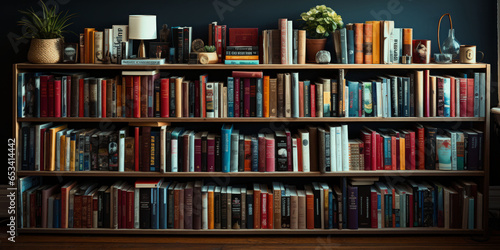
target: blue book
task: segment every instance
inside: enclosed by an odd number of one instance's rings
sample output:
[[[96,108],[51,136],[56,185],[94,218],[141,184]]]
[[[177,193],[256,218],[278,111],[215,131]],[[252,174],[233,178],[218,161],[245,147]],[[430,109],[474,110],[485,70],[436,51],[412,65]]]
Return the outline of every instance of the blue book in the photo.
[[[388,205],[390,206],[387,206],[387,215],[389,218],[389,222],[388,227],[393,227],[393,219],[392,214],[393,216],[393,210],[392,205]],[[392,197],[392,190],[390,188],[386,191],[388,191],[388,196],[387,194],[388,199],[388,203],[385,204],[393,204]]]
[[[292,117],[294,118],[298,118],[299,116],[299,73],[297,72],[293,72],[292,75]]]
[[[150,203],[151,209],[151,229],[159,229],[159,208],[158,197],[159,192],[158,188],[151,188],[151,205]]]
[[[257,172],[258,172],[258,158],[259,160],[258,147],[259,147],[258,140],[255,136],[252,136],[251,139],[251,156],[252,154],[251,161],[251,170]]]
[[[304,80],[304,116],[307,117],[311,117],[311,111],[310,106],[311,108],[310,101],[311,103],[310,96],[310,81],[308,80]]]
[[[349,97],[349,105],[348,103],[349,109],[349,117],[358,117],[359,115],[358,99],[359,91],[359,84],[358,82],[354,82],[348,81]]]
[[[255,65],[259,64],[259,60],[225,60],[225,64],[240,65]]]
[[[233,128],[233,126],[228,124],[224,124],[222,127],[221,132],[221,140],[222,160],[222,172],[226,172],[226,173],[230,172],[231,154],[231,136]]]
[[[167,199],[168,187],[170,184],[170,182],[166,183],[164,183],[160,186],[159,191],[159,204],[160,202],[159,211],[159,222],[160,220],[159,228],[162,229],[167,229]]]
[[[341,63],[344,64],[348,64],[348,58],[347,39],[347,32],[346,28],[342,28],[341,30],[340,28],[340,38],[341,56]]]
[[[443,80],[444,106],[444,117],[450,117],[451,115],[451,110],[450,112],[451,106],[451,87],[450,78],[444,77],[443,76]]]
[[[333,222],[334,206],[333,195],[333,191],[330,187],[328,196],[329,202],[329,212],[328,216],[329,220],[328,227],[326,228],[331,229],[333,228]]]
[[[227,82],[227,92],[228,90],[227,97],[228,113],[228,117],[234,117],[234,78],[232,77],[228,77]]]
[[[18,77],[17,82],[18,86],[17,87],[17,108],[18,112],[17,116],[20,118],[25,117],[26,99],[26,91],[25,74],[27,73],[18,73]]]
[[[256,116],[259,117],[263,117],[263,78],[257,78],[256,92]]]
[[[469,200],[468,217],[468,229],[474,229],[474,225],[475,221],[474,220],[475,215],[474,206],[475,200],[474,202],[474,197],[469,197],[468,202]]]
[[[353,64],[355,63],[354,56],[354,30],[347,30],[347,46],[348,60],[348,64]]]
[[[384,153],[384,167],[388,167],[386,166],[392,167],[391,148],[391,136],[387,135],[380,135],[383,137]]]
[[[60,197],[56,198],[55,198],[53,202],[53,213],[54,211],[53,218],[53,228],[60,228],[61,206],[61,201]]]

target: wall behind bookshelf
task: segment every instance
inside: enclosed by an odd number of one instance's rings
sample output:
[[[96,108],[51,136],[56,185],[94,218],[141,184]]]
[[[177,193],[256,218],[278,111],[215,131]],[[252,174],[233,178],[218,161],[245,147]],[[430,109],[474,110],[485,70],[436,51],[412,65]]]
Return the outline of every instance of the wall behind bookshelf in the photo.
[[[70,29],[78,34],[85,27],[94,27],[100,29],[115,24],[127,24],[129,14],[156,14],[158,18],[158,26],[166,22],[169,26],[184,25],[194,26],[194,37],[207,38],[207,24],[212,21],[226,24],[230,27],[258,27],[262,29],[277,27],[277,19],[283,17],[294,19],[299,17],[300,13],[321,2],[287,1],[230,1],[237,2],[236,6],[231,6],[228,1],[221,0],[215,1],[177,1],[159,4],[155,1],[147,0],[140,3],[140,9],[136,9],[139,3],[131,1],[120,2],[116,1],[101,2],[92,0],[84,2],[78,1],[55,1],[48,2],[48,4],[56,4],[62,9],[79,14]],[[411,2],[407,0],[385,1],[374,3],[367,0],[358,0],[354,2],[336,2],[331,7],[344,17],[344,22],[359,22],[372,19],[394,19],[398,27],[414,27],[414,37],[432,39],[433,52],[437,51],[436,32],[435,24],[442,13],[448,12],[452,14],[458,40],[464,44],[474,44],[487,55],[485,61],[496,68],[495,40],[493,37],[496,31],[495,22],[494,1],[482,0],[473,4],[465,0],[457,1],[429,1]],[[12,74],[12,63],[25,61],[29,44],[28,40],[14,40],[22,34],[21,28],[17,26],[14,20],[19,20],[22,15],[14,10],[25,9],[32,5],[35,10],[40,8],[35,0],[12,3],[12,9],[6,8],[2,16],[6,38],[0,41],[5,49],[5,55],[6,60],[2,60],[2,74],[5,78],[6,83],[10,83]],[[4,106],[11,107],[12,99],[12,84],[7,84],[6,90],[3,95]],[[11,136],[11,120],[7,132],[2,132],[3,142]],[[69,34],[66,41],[75,42],[77,37]],[[226,11],[217,11],[215,5],[220,9],[224,6],[230,6]],[[492,79],[496,79],[496,71],[492,71]],[[9,121],[13,115],[7,114]],[[298,25],[299,21],[294,21],[294,25]],[[443,37],[447,29],[443,29]],[[491,104],[496,107],[496,102]],[[108,11],[115,9],[120,11]],[[259,18],[255,18],[258,12]],[[472,16],[476,18],[466,18]]]

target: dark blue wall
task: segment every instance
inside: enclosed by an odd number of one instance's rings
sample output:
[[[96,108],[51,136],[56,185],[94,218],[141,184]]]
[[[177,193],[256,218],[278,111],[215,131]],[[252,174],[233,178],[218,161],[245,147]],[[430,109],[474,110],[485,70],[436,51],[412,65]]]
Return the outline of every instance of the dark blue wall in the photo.
[[[233,27],[257,27],[262,29],[277,28],[278,18],[299,19],[301,13],[318,4],[326,4],[342,16],[345,23],[385,19],[394,20],[397,27],[413,27],[415,39],[432,39],[432,53],[437,53],[437,25],[440,16],[446,12],[452,15],[457,38],[463,44],[473,44],[486,54],[485,62],[492,64],[493,81],[496,82],[497,49],[496,0],[477,0],[473,1],[461,0],[363,0],[325,1],[272,0],[207,0],[203,1],[185,0],[156,1],[150,0],[119,1],[115,0],[47,0],[48,5],[56,3],[63,10],[67,10],[78,15],[70,29],[76,33],[81,33],[85,27],[92,27],[101,30],[115,24],[128,24],[128,14],[157,14],[159,27],[164,23],[174,26],[192,26],[194,37],[207,38],[207,24],[213,21]],[[2,52],[1,68],[3,79],[2,98],[5,115],[9,117],[7,125],[11,125],[11,87],[12,63],[25,62],[29,43],[25,40],[11,40],[22,33],[21,28],[15,24],[22,16],[16,11],[32,6],[36,11],[41,9],[36,0],[22,1],[9,1],[9,5],[4,4],[0,16],[3,35],[0,41]],[[446,37],[449,24],[446,18],[442,26],[442,41]],[[12,136],[9,128],[2,133],[2,143]],[[76,42],[76,35],[70,35],[67,40]],[[220,9],[226,8],[222,11],[217,11],[214,4]],[[295,21],[293,25],[299,25],[300,21]]]

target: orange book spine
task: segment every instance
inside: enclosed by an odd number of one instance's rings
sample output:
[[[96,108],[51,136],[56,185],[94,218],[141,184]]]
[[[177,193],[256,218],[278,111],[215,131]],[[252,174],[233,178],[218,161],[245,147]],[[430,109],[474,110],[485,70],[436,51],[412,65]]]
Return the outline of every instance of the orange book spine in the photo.
[[[363,23],[355,23],[354,26],[354,31],[355,35],[354,42],[355,52],[354,50],[355,56],[355,64],[363,64],[363,43],[364,45],[363,34],[364,32]]]
[[[262,229],[266,229],[268,228],[267,223],[267,215],[268,217],[267,208],[267,193],[263,192],[261,192],[261,199],[260,203],[261,207],[261,212],[260,214],[261,222],[260,224]]]
[[[208,194],[208,229],[214,229],[214,192],[209,191]]]
[[[401,137],[400,140],[400,170],[405,170],[405,150],[405,138]]]
[[[422,127],[417,129],[418,145],[417,150],[418,148],[418,156],[417,154],[418,164],[417,169],[420,170],[425,170],[425,146],[424,128]]]
[[[260,229],[261,227],[260,223],[261,221],[261,194],[260,190],[254,190],[254,202],[253,206],[254,210],[253,209],[254,215],[254,229]]]
[[[307,229],[314,229],[314,196],[312,195],[307,195],[306,198],[306,217]]]
[[[226,60],[258,60],[259,58],[259,56],[257,55],[253,56],[226,56]]]
[[[180,78],[176,78],[175,83],[175,103],[176,113],[176,117],[182,117],[182,106],[183,103],[182,98],[183,95],[182,90],[182,85],[183,79],[181,76]]]
[[[375,64],[380,64],[380,21],[370,21],[372,24],[372,42],[373,40],[372,46],[373,44],[372,52],[373,56],[372,63]]]
[[[270,116],[269,109],[269,105],[270,89],[269,91],[270,76],[264,76],[263,85],[263,115],[264,117],[268,117]]]
[[[364,58],[364,63],[367,64],[372,64],[373,62],[373,52],[372,54],[373,48],[373,27],[372,23],[368,23],[364,24],[364,32],[363,36],[364,40],[363,46]]]
[[[397,170],[396,146],[396,138],[395,136],[391,136],[391,154],[392,166],[392,170]]]
[[[89,34],[89,52],[88,63],[95,63],[95,56],[94,58],[95,52],[95,34],[95,30],[91,30]]]
[[[90,32],[96,29],[92,28],[85,28],[84,31],[84,55],[80,55],[83,57],[84,63],[89,63],[90,53]]]
[[[270,229],[274,229],[274,216],[273,218],[274,213],[273,204],[274,200],[274,196],[272,192],[268,192],[267,197],[267,228]]]
[[[403,31],[403,56],[408,55],[408,56],[412,56],[412,47],[413,33],[413,29],[411,28],[404,28]]]

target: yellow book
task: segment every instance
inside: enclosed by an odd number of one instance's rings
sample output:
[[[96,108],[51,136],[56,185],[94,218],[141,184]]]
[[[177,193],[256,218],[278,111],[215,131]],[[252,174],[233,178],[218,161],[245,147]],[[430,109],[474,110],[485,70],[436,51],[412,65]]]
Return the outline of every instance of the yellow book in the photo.
[[[373,58],[372,60],[373,64],[380,64],[380,21],[368,21],[365,23],[372,23],[373,44],[372,42],[373,49],[372,50]]]
[[[48,156],[47,160],[49,161],[45,170],[51,171],[55,171],[56,159],[55,160],[56,150],[56,136],[57,132],[67,128],[67,127],[66,123],[65,125],[60,125],[60,126],[49,129],[48,143],[47,152],[46,156]]]
[[[400,170],[405,170],[405,139],[404,137],[400,137]]]
[[[183,77],[179,77],[175,79],[175,101],[176,117],[182,117],[182,102],[183,104],[182,95],[182,83],[184,78]]]
[[[263,85],[263,117],[270,117],[269,107],[270,89],[269,91],[270,76],[264,76]]]
[[[76,140],[71,140],[71,138],[67,138],[70,139],[70,166],[69,171],[75,171],[75,167],[76,151]]]
[[[214,186],[210,186],[207,193],[208,193],[208,229],[214,229]]]

